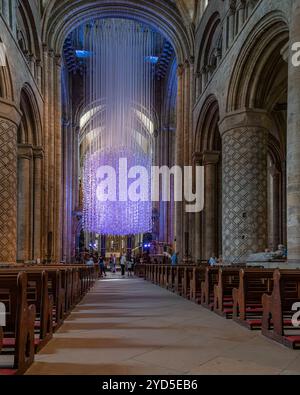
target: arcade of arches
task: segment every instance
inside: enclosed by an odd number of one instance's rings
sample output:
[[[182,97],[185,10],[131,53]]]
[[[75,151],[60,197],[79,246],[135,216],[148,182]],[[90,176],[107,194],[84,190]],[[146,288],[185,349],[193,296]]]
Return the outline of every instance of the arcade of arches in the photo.
[[[0,0],[0,262],[4,264],[29,263],[74,263],[81,250],[95,249],[100,253],[119,253],[143,246],[143,235],[110,237],[86,232],[83,228],[82,145],[83,133],[85,64],[88,53],[82,45],[82,32],[94,19],[113,18],[129,19],[151,28],[158,36],[153,55],[155,85],[152,110],[146,121],[152,127],[153,161],[156,166],[204,166],[205,199],[203,212],[187,214],[184,202],[154,202],[153,207],[151,240],[159,246],[167,246],[179,252],[179,261],[200,263],[215,255],[222,258],[225,264],[244,262],[249,255],[278,250],[279,244],[287,248],[286,267],[295,268],[300,262],[300,69],[291,63],[292,44],[300,41],[300,0],[115,0],[38,0]]]

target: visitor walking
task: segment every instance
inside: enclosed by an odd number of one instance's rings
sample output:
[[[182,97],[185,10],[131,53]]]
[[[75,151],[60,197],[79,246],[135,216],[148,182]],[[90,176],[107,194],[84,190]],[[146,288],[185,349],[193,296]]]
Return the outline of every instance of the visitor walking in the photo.
[[[132,258],[129,258],[128,262],[127,260],[127,267],[128,277],[131,277],[132,276],[133,262]]]
[[[105,276],[106,278],[106,274],[104,258],[101,256],[99,260],[99,261],[100,277],[104,277]]]
[[[114,253],[113,258],[113,273],[116,273],[116,256]]]
[[[178,257],[179,253],[178,252],[174,252],[174,253],[171,258],[171,262],[172,266],[174,266],[178,265]]]
[[[216,266],[218,262],[218,260],[214,253],[213,253],[211,257],[209,258],[208,262],[209,266]]]
[[[121,269],[121,275],[124,276],[125,276],[126,260],[126,256],[123,254],[121,257],[120,263]]]

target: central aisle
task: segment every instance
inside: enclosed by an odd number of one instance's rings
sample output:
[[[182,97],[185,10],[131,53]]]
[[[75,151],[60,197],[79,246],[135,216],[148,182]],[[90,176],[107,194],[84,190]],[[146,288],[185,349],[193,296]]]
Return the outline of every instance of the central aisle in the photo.
[[[50,343],[42,350],[28,374],[106,374],[110,375],[165,374],[210,374],[214,373],[275,374],[300,373],[300,353],[285,348],[264,338],[257,332],[251,332],[204,309],[188,301],[140,279],[122,279],[117,275],[96,283],[95,287],[69,317]]]

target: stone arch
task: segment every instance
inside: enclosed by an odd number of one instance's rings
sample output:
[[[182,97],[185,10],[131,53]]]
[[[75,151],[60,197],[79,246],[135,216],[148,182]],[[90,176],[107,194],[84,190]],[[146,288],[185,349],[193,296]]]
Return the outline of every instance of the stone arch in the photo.
[[[194,144],[197,152],[212,151],[218,149],[218,144],[220,143],[220,139],[218,127],[219,119],[219,105],[217,99],[214,95],[209,95],[204,104],[200,112],[200,115],[197,123],[195,139]]]
[[[285,199],[286,185],[286,121],[288,76],[288,65],[286,61],[288,49],[289,35],[288,24],[284,16],[278,11],[273,11],[266,15],[255,27],[249,36],[244,49],[241,53],[236,63],[230,84],[227,106],[227,111],[235,111],[242,108],[257,108],[265,110],[269,115],[273,124],[268,133],[268,206],[269,210],[268,217],[268,231],[269,247],[276,248],[279,243],[286,243],[286,203]]]
[[[219,121],[219,105],[215,95],[210,95],[206,100],[201,110],[197,126],[194,144],[196,148],[196,155],[200,164],[204,167],[205,180],[205,198],[204,211],[201,213],[199,221],[201,223],[196,224],[196,235],[199,234],[201,247],[201,255],[202,259],[208,260],[213,254],[217,255],[221,255],[222,249],[222,192],[222,157],[221,153],[222,149],[221,137],[219,131],[218,125]]]
[[[21,91],[20,97],[21,121],[18,131],[17,188],[18,193],[17,200],[17,260],[21,262],[31,261],[35,261],[41,258],[41,201],[42,197],[41,190],[41,179],[43,158],[42,141],[41,133],[42,129],[41,119],[37,103],[32,90],[29,84],[25,84]]]
[[[182,18],[178,10],[174,4],[169,4],[156,0],[144,0],[137,2],[134,0],[119,0],[113,3],[107,0],[101,2],[77,0],[72,2],[66,0],[62,1],[52,0],[49,3],[45,11],[43,19],[43,42],[48,44],[49,48],[53,49],[57,53],[61,53],[64,41],[68,34],[74,29],[88,20],[100,17],[120,17],[131,18],[146,23],[159,30],[170,40],[176,52],[178,63],[182,63],[193,54],[193,38],[182,22]]]
[[[263,108],[269,111],[277,100],[276,95],[274,93],[274,82],[278,76],[282,79],[283,69],[287,66],[284,61],[282,52],[287,44],[289,37],[288,24],[283,14],[274,11],[266,15],[254,28],[248,38],[238,58],[233,71],[228,92],[227,111],[230,112],[243,108]],[[283,84],[281,79],[277,85]]]
[[[217,55],[215,52],[219,49],[222,53],[222,41],[220,41],[220,37],[221,31],[220,32],[221,23],[220,16],[218,12],[214,12],[211,16],[205,28],[204,34],[201,43],[197,50],[197,71],[201,71],[205,67],[209,67],[214,65],[210,63],[213,57]]]
[[[19,2],[17,13],[17,37],[18,43],[22,51],[27,58],[28,59],[33,56],[37,60],[41,60],[41,48],[40,44],[37,30],[33,13],[30,4],[27,2]]]
[[[19,130],[18,137],[18,143],[25,144],[31,144],[39,147],[43,145],[42,136],[42,122],[40,113],[36,99],[33,91],[29,84],[25,83],[21,91],[20,100],[20,108],[23,114]]]

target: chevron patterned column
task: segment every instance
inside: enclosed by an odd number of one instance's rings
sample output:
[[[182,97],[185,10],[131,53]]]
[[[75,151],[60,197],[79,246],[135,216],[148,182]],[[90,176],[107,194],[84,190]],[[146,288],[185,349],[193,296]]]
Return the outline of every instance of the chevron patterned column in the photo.
[[[17,129],[20,119],[20,115],[14,104],[0,98],[0,263],[16,263],[17,239]]]
[[[220,124],[220,129],[222,134],[223,192],[223,258],[225,263],[233,263],[244,262],[250,253],[263,252],[268,247],[267,230],[267,147],[268,131],[271,126],[271,122],[265,112],[260,110],[254,111],[247,110],[226,116]]]

